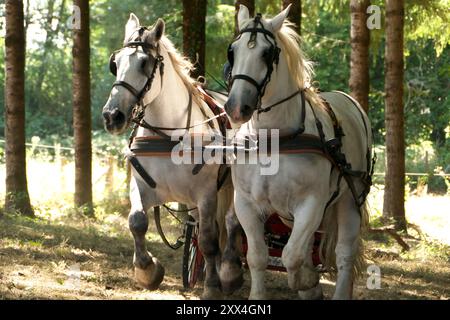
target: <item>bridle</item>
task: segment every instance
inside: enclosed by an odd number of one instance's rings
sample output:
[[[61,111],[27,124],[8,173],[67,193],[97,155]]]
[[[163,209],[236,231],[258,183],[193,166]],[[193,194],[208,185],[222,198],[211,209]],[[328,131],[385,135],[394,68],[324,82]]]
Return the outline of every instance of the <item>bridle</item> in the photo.
[[[185,127],[166,127],[154,126],[146,122],[144,119],[145,112],[147,105],[142,102],[145,95],[151,88],[157,69],[160,69],[161,87],[163,86],[164,64],[164,59],[160,52],[160,46],[158,45],[155,47],[142,40],[142,35],[148,28],[144,27],[140,27],[129,37],[133,36],[135,32],[139,32],[139,36],[136,40],[127,42],[124,47],[116,51],[110,56],[109,65],[111,73],[116,76],[117,74],[117,66],[115,60],[115,54],[121,50],[128,47],[132,47],[134,48],[141,47],[146,54],[153,60],[155,61],[151,72],[147,79],[146,83],[143,88],[139,91],[125,81],[115,81],[111,87],[121,86],[128,90],[136,99],[136,103],[131,110],[131,120],[134,124],[134,126],[129,139],[130,144],[136,133],[136,130],[139,126],[145,128],[154,132],[161,137],[168,139],[170,139],[170,136],[163,132],[164,131],[188,130],[195,127],[207,124],[212,128],[215,128],[211,121],[223,115],[219,114],[209,119],[202,107],[199,108],[203,115],[207,120],[191,125],[191,122],[193,93],[188,89],[189,100],[187,105],[188,115]],[[152,55],[151,49],[156,49],[156,55]]]
[[[261,21],[262,16],[259,12],[253,20],[253,26],[241,30],[238,35],[228,47],[228,61],[230,66],[227,78],[229,90],[231,88],[235,80],[239,79],[244,80],[252,84],[257,89],[258,95],[257,107],[259,111],[261,107],[261,101],[266,89],[267,85],[270,81],[273,70],[273,64],[278,65],[279,61],[279,57],[281,50],[278,46],[276,39],[273,33],[264,28],[264,26]],[[234,54],[232,46],[233,43],[240,39],[240,38],[243,33],[251,33],[247,46],[250,50],[256,46],[256,38],[258,33],[262,33],[267,41],[270,45],[270,47],[264,54],[264,58],[267,68],[266,74],[262,82],[260,83],[251,77],[245,74],[240,74],[232,75],[232,70],[234,63]],[[273,42],[268,39],[271,38]]]
[[[224,73],[225,78],[228,83],[228,89],[230,90],[235,80],[240,79],[244,80],[252,84],[256,88],[258,93],[257,107],[257,114],[268,112],[273,108],[293,98],[299,94],[301,94],[302,106],[302,119],[304,119],[304,111],[305,99],[304,92],[306,88],[300,88],[290,95],[266,107],[261,106],[262,97],[263,97],[267,86],[270,81],[273,70],[273,65],[279,65],[279,57],[281,50],[277,44],[276,38],[273,33],[264,28],[264,26],[261,21],[262,16],[258,12],[253,21],[253,27],[246,28],[240,31],[238,35],[228,47],[228,61],[229,67],[224,66]],[[271,46],[265,53],[265,62],[267,66],[267,72],[262,82],[258,83],[256,80],[249,76],[244,74],[240,74],[232,75],[232,70],[234,63],[234,55],[232,47],[233,43],[240,39],[241,35],[248,32],[251,32],[250,40],[248,41],[247,46],[251,49],[255,47],[257,33],[262,33],[267,41]],[[268,37],[270,37],[273,41],[272,43]]]
[[[120,86],[128,90],[136,99],[136,103],[132,110],[132,121],[138,124],[142,120],[144,115],[146,106],[142,102],[145,95],[151,88],[157,70],[159,67],[161,82],[161,88],[163,83],[164,66],[163,57],[160,53],[160,48],[158,44],[156,48],[141,39],[144,31],[149,30],[145,27],[141,27],[137,29],[139,36],[136,40],[127,42],[122,48],[116,51],[110,56],[109,65],[110,70],[113,75],[117,77],[117,67],[115,59],[116,53],[125,48],[130,47],[136,48],[141,47],[143,51],[147,54],[149,58],[155,61],[151,72],[144,86],[141,90],[138,90],[128,83],[124,81],[118,80],[113,83],[112,88]],[[151,49],[156,49],[156,55],[151,54]]]

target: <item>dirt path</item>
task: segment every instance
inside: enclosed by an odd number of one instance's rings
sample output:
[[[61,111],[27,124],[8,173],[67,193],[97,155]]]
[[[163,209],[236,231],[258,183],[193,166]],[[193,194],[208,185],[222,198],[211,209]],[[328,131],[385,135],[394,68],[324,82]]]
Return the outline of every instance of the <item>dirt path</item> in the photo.
[[[0,299],[198,299],[201,292],[201,285],[187,292],[182,288],[181,271],[182,250],[172,251],[164,246],[154,230],[150,230],[148,238],[150,249],[161,261],[166,268],[166,277],[159,290],[151,292],[137,288],[133,280],[132,262],[133,248],[132,239],[128,231],[126,219],[118,215],[110,215],[96,221],[90,220],[73,213],[54,219],[41,214],[40,218],[33,220],[16,216],[6,215],[0,219]],[[389,239],[383,238],[369,241],[369,258],[382,269],[381,290],[368,290],[366,286],[367,276],[357,282],[354,295],[356,299],[450,299],[450,254],[447,247],[435,243],[415,242],[412,252],[400,254],[397,246],[392,244]],[[268,272],[267,282],[269,297],[273,299],[297,299],[296,293],[287,288],[286,273]],[[246,280],[243,288],[229,298],[244,299],[249,295],[249,271],[245,275]],[[322,278],[326,299],[330,298],[334,289],[334,284],[330,279]]]

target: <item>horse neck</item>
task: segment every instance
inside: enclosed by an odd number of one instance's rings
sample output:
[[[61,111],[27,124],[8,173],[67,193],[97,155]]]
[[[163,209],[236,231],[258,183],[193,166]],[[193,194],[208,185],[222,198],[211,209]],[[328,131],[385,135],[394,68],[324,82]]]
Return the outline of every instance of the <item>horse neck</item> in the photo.
[[[164,73],[162,83],[159,71],[156,72],[156,76],[154,81],[154,85],[162,85],[160,92],[146,108],[144,119],[148,124],[156,127],[179,128],[185,128],[187,123],[188,115],[189,101],[192,89],[188,88],[176,71],[174,67],[171,59],[164,48],[161,53],[164,58]],[[192,97],[191,125],[204,120],[197,101]],[[136,136],[143,136],[154,135],[155,133],[144,128],[140,127]],[[169,135],[173,132],[161,130]]]
[[[302,103],[301,94],[296,95],[296,96],[281,104],[276,106],[271,110],[267,112],[259,114],[254,114],[249,124],[249,129],[280,129],[280,135],[288,135],[294,133],[299,129],[301,121]],[[275,67],[271,80],[267,86],[266,93],[263,97],[261,106],[263,108],[271,105],[291,95],[296,91],[300,89],[290,74],[285,58],[280,56],[280,61],[277,67]],[[308,102],[306,102],[305,132],[312,133],[316,133],[315,119]],[[318,111],[319,115],[323,112]]]

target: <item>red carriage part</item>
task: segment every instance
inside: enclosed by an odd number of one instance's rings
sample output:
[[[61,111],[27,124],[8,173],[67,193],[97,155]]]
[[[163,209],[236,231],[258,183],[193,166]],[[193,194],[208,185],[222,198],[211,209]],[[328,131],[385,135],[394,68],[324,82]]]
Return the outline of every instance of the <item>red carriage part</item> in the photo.
[[[283,249],[289,238],[292,229],[284,224],[276,213],[268,218],[265,225],[266,231],[266,240],[268,244],[269,256],[267,269],[272,270],[286,272],[286,268],[283,266],[281,258]],[[322,235],[321,232],[315,232],[312,254],[313,265],[316,267],[322,263],[320,259],[320,244]],[[243,263],[247,267],[245,259],[248,249],[246,237],[243,234],[242,244],[244,259]]]
[[[283,266],[281,258],[283,249],[289,238],[292,229],[285,225],[280,219],[277,214],[272,214],[266,222],[266,240],[268,244],[269,256],[267,269],[275,271],[286,272],[286,268]],[[186,267],[183,273],[183,280],[185,288],[193,288],[199,279],[201,281],[204,274],[204,259],[198,247],[197,228],[192,228],[185,241],[189,243],[188,248],[185,248],[185,260]],[[314,235],[314,241],[312,253],[312,258],[314,266],[322,265],[319,252],[322,233],[318,231]],[[246,257],[248,246],[245,234],[242,234],[243,265],[247,268]]]

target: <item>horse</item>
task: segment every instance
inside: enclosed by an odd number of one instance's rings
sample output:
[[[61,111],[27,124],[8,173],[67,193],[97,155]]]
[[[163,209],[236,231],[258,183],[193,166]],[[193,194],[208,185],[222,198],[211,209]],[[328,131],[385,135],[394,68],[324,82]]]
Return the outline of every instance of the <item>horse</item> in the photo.
[[[290,6],[271,19],[264,19],[259,13],[254,19],[250,18],[248,9],[241,4],[238,14],[239,33],[228,49],[229,72],[228,77],[230,91],[225,109],[231,121],[240,128],[238,133],[244,136],[253,135],[260,129],[277,130],[280,137],[279,171],[272,175],[259,175],[261,164],[233,163],[231,167],[233,184],[235,189],[234,202],[236,214],[246,234],[248,245],[247,261],[251,274],[251,284],[250,299],[266,299],[264,279],[269,254],[264,238],[264,222],[275,211],[284,223],[292,228],[292,233],[282,253],[282,261],[287,270],[289,287],[297,292],[301,299],[323,299],[319,273],[313,266],[311,255],[313,236],[316,231],[323,228],[322,243],[323,262],[327,269],[338,274],[333,299],[351,299],[354,279],[363,269],[364,261],[363,246],[361,235],[368,218],[365,200],[370,188],[373,165],[371,149],[372,141],[370,122],[366,114],[355,100],[342,92],[320,92],[311,86],[313,71],[312,62],[306,59],[300,47],[300,38],[287,19]],[[299,151],[283,153],[281,145],[284,138],[298,145]],[[313,150],[302,150],[310,145]]]
[[[172,142],[171,135],[183,136],[195,128],[196,134],[213,135],[219,124],[216,115],[208,108],[197,82],[188,75],[194,66],[177,51],[171,41],[164,35],[165,23],[159,18],[152,28],[142,27],[137,16],[131,13],[125,27],[125,34],[123,48],[113,53],[110,58],[110,70],[117,77],[103,110],[105,128],[110,134],[119,135],[125,132],[132,122],[136,123],[127,156],[132,166],[132,178],[130,184],[131,209],[128,218],[130,230],[133,236],[135,249],[133,261],[136,281],[139,286],[152,290],[157,289],[162,281],[165,273],[163,265],[146,249],[145,236],[148,229],[147,209],[169,202],[179,202],[198,209],[192,212],[199,224],[199,247],[205,259],[206,271],[202,299],[217,298],[221,296],[221,286],[218,270],[220,264],[219,229],[224,229],[225,216],[232,206],[233,189],[230,178],[224,179],[222,187],[218,190],[218,179],[223,177],[220,164],[210,164],[198,167],[194,164],[175,165],[170,156],[159,153],[158,146],[168,152],[180,141]],[[152,150],[146,153],[139,152],[139,148],[132,146],[143,144]],[[237,260],[232,258],[228,268],[240,271],[240,265],[232,266]],[[230,258],[240,254],[229,252]],[[215,98],[221,98],[224,102],[224,97],[216,94]]]

